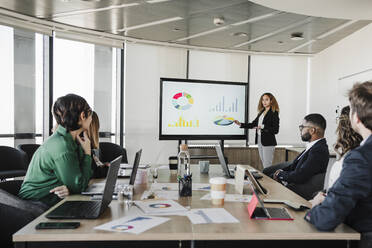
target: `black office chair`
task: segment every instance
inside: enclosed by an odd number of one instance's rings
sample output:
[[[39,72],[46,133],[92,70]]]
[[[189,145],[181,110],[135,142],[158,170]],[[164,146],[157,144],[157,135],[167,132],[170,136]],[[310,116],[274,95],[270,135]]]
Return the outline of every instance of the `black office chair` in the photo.
[[[306,182],[302,184],[291,184],[287,185],[287,187],[302,197],[307,200],[311,200],[317,192],[323,190],[324,186],[324,182],[326,173],[324,172],[325,173],[320,173],[313,176]]]
[[[128,163],[126,149],[114,143],[106,142],[100,142],[99,145],[100,155],[100,160],[103,162],[110,162],[119,156],[122,155],[122,158],[121,163]]]
[[[23,176],[26,174],[28,165],[28,161],[27,156],[25,153],[18,150],[12,147],[4,146],[0,146],[0,180],[3,180],[7,178],[12,178],[16,177]]]
[[[30,163],[33,156],[35,152],[40,146],[40,144],[21,144],[17,146],[17,149],[23,152],[27,155],[28,160],[28,164]]]
[[[23,181],[21,180],[12,180],[0,182],[0,218],[2,222],[0,226],[0,242],[2,247],[13,247],[12,239],[12,235],[44,212],[48,209],[48,206],[40,202],[29,201],[21,199],[17,196]]]

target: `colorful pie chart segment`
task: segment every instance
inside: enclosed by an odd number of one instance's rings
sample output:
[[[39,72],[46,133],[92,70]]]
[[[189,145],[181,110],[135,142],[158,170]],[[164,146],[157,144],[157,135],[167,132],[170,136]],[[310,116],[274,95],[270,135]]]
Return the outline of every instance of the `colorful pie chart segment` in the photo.
[[[149,207],[154,208],[167,208],[172,206],[169,204],[158,203],[156,204],[150,204]]]
[[[124,231],[129,230],[134,228],[133,226],[129,225],[115,225],[110,228],[117,231]]]
[[[191,95],[185,92],[180,92],[178,93],[177,93],[173,96],[172,103],[176,109],[181,110],[186,110],[192,107],[194,101]]]
[[[214,123],[215,125],[222,126],[226,126],[230,125],[234,122],[234,118],[226,116],[219,116],[215,118]]]

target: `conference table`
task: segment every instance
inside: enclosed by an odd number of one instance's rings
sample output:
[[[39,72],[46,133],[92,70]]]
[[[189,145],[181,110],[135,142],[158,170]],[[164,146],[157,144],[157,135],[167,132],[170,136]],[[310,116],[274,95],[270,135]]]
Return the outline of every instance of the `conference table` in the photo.
[[[71,195],[15,233],[13,239],[16,247],[158,247],[240,247],[244,246],[259,247],[349,247],[355,240],[360,240],[360,234],[344,224],[339,225],[334,231],[326,232],[318,231],[315,227],[304,220],[305,211],[295,211],[289,208],[288,210],[294,219],[293,221],[273,220],[262,220],[250,219],[247,209],[247,203],[237,202],[227,202],[222,206],[215,206],[209,201],[199,199],[209,192],[201,191],[193,191],[192,196],[179,198],[178,202],[182,205],[192,208],[207,208],[222,207],[241,222],[237,223],[211,224],[192,224],[186,216],[163,216],[171,219],[170,220],[140,234],[113,232],[93,229],[97,226],[125,216],[132,207],[125,203],[113,200],[106,211],[98,219],[90,220],[51,220],[44,217],[48,212],[66,200],[90,200],[89,196]],[[274,180],[264,175],[259,181],[268,191],[267,196],[261,196],[268,199],[283,199],[302,204],[310,207],[310,203]],[[36,230],[35,227],[39,222],[56,222],[80,221],[81,225],[78,229],[50,230]],[[207,183],[210,177],[221,176],[223,172],[220,165],[210,165],[209,174],[200,174],[198,165],[192,165],[193,182]],[[176,176],[167,169],[159,169],[157,182],[176,182]],[[150,183],[143,185],[135,185],[134,192],[134,200],[139,200],[144,190],[150,188]],[[234,185],[227,184],[227,193],[235,193]],[[283,207],[283,204],[265,204],[265,206],[276,207]],[[251,194],[249,186],[244,188],[244,194]],[[95,178],[92,182],[103,181]],[[128,179],[117,179],[124,182]]]

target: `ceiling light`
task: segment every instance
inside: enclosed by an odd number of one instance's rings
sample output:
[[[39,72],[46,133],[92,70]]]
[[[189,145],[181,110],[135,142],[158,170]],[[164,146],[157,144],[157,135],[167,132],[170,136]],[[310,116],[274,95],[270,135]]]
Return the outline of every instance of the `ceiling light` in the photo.
[[[314,19],[311,17],[309,17],[301,21],[282,28],[272,32],[266,34],[258,37],[239,44],[233,46],[233,48],[238,48],[242,46],[246,45],[262,40],[280,33],[296,27],[309,23],[309,22]]]
[[[215,17],[213,20],[214,25],[219,26],[223,25],[224,23],[225,25],[225,21],[223,17]]]
[[[197,37],[209,34],[216,32],[218,32],[222,30],[224,30],[228,28],[229,28],[229,26],[225,26],[223,27],[217,28],[203,32],[199,33],[189,36],[172,41],[174,42],[186,40]]]
[[[353,24],[359,20],[351,20],[327,32],[322,34],[323,35],[318,36],[317,39],[322,39],[342,29]]]
[[[242,37],[246,37],[249,35],[247,33],[243,32],[237,32],[229,34],[232,36]]]
[[[181,29],[177,27],[175,27],[171,30],[175,32],[181,31]]]
[[[173,0],[146,0],[146,2],[151,4],[164,2],[171,1]]]
[[[309,45],[315,42],[317,40],[312,39],[314,40],[310,40],[294,48],[287,51],[287,52],[292,53],[290,52],[294,52],[298,50],[299,50],[299,49]]]
[[[119,32],[132,30],[147,27],[157,25],[170,22],[181,20],[184,18],[180,17],[172,17],[174,18],[170,18],[157,21],[146,23],[129,27],[124,28],[116,30],[116,31],[120,31]]]
[[[78,10],[74,11],[66,12],[61,13],[52,15],[53,18],[63,17],[68,16],[82,14],[97,12],[123,8],[135,6],[139,5],[139,3],[132,3],[128,4],[114,5],[111,6],[100,8],[87,9],[83,10]]]
[[[273,12],[272,12],[268,14],[263,15],[251,18],[246,20],[231,24],[231,25],[236,26],[254,22],[268,18],[275,16],[283,12],[278,11],[275,11]]]
[[[295,33],[291,33],[290,39],[294,41],[299,41],[304,39],[303,34],[302,32],[293,32]]]

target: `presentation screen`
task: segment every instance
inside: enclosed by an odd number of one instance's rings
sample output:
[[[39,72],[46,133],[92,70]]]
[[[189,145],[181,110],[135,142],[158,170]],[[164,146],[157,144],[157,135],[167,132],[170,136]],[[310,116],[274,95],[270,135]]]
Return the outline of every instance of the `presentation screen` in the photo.
[[[247,83],[211,81],[163,78],[160,78],[160,102],[159,135],[159,140],[202,139],[246,139],[246,131],[233,123],[234,119],[245,123],[247,112]]]

